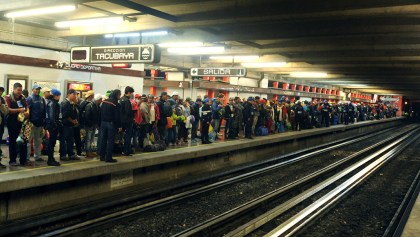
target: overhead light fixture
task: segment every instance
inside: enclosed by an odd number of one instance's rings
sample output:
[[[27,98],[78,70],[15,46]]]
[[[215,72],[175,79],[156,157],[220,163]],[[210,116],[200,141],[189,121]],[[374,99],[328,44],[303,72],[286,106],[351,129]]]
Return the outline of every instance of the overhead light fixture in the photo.
[[[72,11],[76,10],[76,5],[62,5],[60,6],[53,6],[47,7],[37,8],[22,10],[13,11],[9,12],[4,15],[7,18],[16,18],[30,16],[48,14],[55,14],[59,13]]]
[[[235,56],[211,56],[209,57],[211,60],[215,60],[232,61],[253,61],[259,59],[259,56],[255,55],[239,55]]]
[[[327,73],[323,72],[293,72],[289,74],[291,75],[289,76],[293,77],[308,78],[316,78],[327,77],[328,75]]]
[[[283,67],[287,65],[287,63],[285,62],[257,62],[253,63],[241,63],[242,66],[250,68],[262,68],[279,67]]]
[[[124,22],[124,18],[121,16],[117,16],[119,17],[106,17],[96,18],[84,19],[67,21],[57,22],[55,24],[56,27],[63,28],[73,27],[82,26],[90,26],[101,25],[116,24],[120,24]]]
[[[121,38],[136,37],[140,37],[141,34],[138,32],[134,32],[132,33],[125,33],[111,34],[107,34],[103,37],[108,38]]]
[[[208,54],[212,54],[223,53],[225,49],[224,47],[180,47],[176,48],[169,48],[167,49],[168,53],[180,54],[185,55],[195,55]]]
[[[172,43],[161,43],[157,45],[161,47],[163,48],[176,47],[200,47],[204,45],[204,43],[202,42],[174,42]]]
[[[141,36],[159,36],[168,35],[168,31],[152,31],[150,32],[143,32],[142,31]]]

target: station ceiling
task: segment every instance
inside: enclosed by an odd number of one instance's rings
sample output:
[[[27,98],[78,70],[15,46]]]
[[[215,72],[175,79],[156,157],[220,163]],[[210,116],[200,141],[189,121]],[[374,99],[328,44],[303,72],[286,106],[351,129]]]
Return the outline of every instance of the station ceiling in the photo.
[[[18,18],[13,22],[9,18],[1,17],[0,28],[0,40],[60,50],[66,50],[75,45],[98,45],[201,41],[210,46],[225,46],[225,55],[259,55],[260,62],[286,61],[287,66],[248,70],[256,78],[265,73],[277,80],[288,80],[290,72],[328,72],[327,78],[304,78],[305,83],[322,84],[352,89],[362,92],[381,94],[397,94],[420,100],[420,2],[416,0],[336,0],[332,1],[318,0],[219,0],[210,1],[190,0],[116,0],[98,1],[86,0],[70,1],[48,0],[10,0],[0,2],[1,16],[12,10],[67,3],[77,3],[77,8],[74,12]],[[206,66],[238,66],[237,62],[210,60],[208,55],[198,56],[186,56],[172,55],[163,50],[161,65],[186,70],[191,67]],[[54,23],[59,21],[122,15],[129,19],[122,24],[114,26],[110,25],[61,29],[55,27]],[[105,34],[132,32],[147,32],[157,30],[166,30],[170,33],[165,36],[129,38],[104,38]]]

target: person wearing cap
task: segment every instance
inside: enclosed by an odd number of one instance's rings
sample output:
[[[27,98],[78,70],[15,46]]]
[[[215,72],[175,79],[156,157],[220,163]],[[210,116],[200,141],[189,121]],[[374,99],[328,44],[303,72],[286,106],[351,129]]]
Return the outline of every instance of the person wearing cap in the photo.
[[[295,127],[297,131],[301,131],[304,125],[304,109],[301,104],[301,101],[298,100],[294,108],[295,115],[296,127]]]
[[[74,131],[73,127],[79,126],[79,118],[77,106],[77,92],[73,89],[69,89],[67,92],[67,98],[61,102],[61,106],[62,122],[63,127],[62,128],[62,132],[60,135],[60,160],[80,160],[80,157],[74,153],[73,149],[74,141],[75,143],[74,136]]]
[[[241,98],[237,96],[237,97],[234,98],[234,104],[233,104],[236,111],[236,112],[233,123],[233,127],[235,131],[235,138],[238,138],[241,130],[243,135],[243,113],[244,107]]]
[[[50,99],[51,89],[47,87],[43,87],[40,92],[41,92],[44,99],[45,99],[46,103],[48,103],[49,97]]]
[[[16,141],[18,137],[22,127],[22,123],[18,119],[18,115],[22,112],[25,118],[29,117],[29,110],[27,109],[26,98],[22,94],[22,85],[19,83],[15,83],[13,86],[13,92],[5,97],[6,103],[9,109],[9,113],[6,118],[6,122],[9,134],[9,166],[19,166],[16,162],[18,145]],[[27,162],[27,144],[23,143],[19,144],[20,164],[25,166]]]
[[[54,155],[54,148],[56,144],[57,138],[62,128],[62,124],[60,118],[60,108],[59,101],[61,96],[61,92],[56,89],[52,89],[47,104],[46,128],[49,133],[48,148],[47,146],[48,152],[48,157],[47,164],[50,166],[60,166],[60,163],[55,160]]]
[[[117,160],[112,158],[112,156],[116,134],[116,132],[122,132],[121,120],[119,110],[120,112],[120,105],[118,102],[121,95],[121,91],[117,89],[111,92],[108,99],[103,101],[100,110],[100,120],[101,118],[100,127],[100,141],[101,139],[99,150],[100,148],[100,160],[111,163],[117,162]]]
[[[30,112],[29,116],[29,120],[33,125],[32,129],[31,134],[28,141],[27,148],[27,159],[29,159],[31,152],[32,139],[33,139],[34,149],[34,157],[35,161],[44,161],[41,155],[42,132],[44,128],[45,124],[46,114],[46,102],[44,98],[40,96],[40,92],[41,88],[37,83],[32,86],[32,93],[27,99],[27,105]]]
[[[121,121],[124,134],[124,142],[123,155],[126,156],[131,156],[132,153],[131,142],[133,135],[134,113],[132,109],[130,98],[134,97],[134,90],[131,86],[127,86],[124,91],[124,95],[119,102],[120,103],[121,111]]]
[[[170,117],[172,109],[167,105],[165,105],[165,103],[168,99],[168,95],[167,92],[162,92],[160,96],[160,98],[158,102],[156,103],[158,106],[159,107],[160,119],[157,124],[158,132],[161,140],[165,140],[168,146],[169,143],[167,137],[167,133],[166,128],[167,130],[167,126],[168,120],[167,122],[167,117]]]
[[[98,127],[99,121],[99,105],[102,100],[100,93],[95,96],[94,91],[88,91],[85,95],[85,101],[81,105],[81,123],[85,130],[86,134],[85,141],[85,145],[86,157],[91,158],[96,157],[98,154],[93,153],[92,146],[94,139],[95,134]]]
[[[5,101],[3,97],[3,94],[5,90],[3,85],[0,85],[0,106],[3,108],[3,107],[7,108],[7,111],[3,111],[3,110],[0,112],[0,121],[1,119],[0,126],[0,137],[3,137],[5,125],[6,120],[5,119],[6,116],[8,112],[8,109],[6,105]],[[3,157],[3,152],[1,148],[0,149],[0,160],[1,162],[1,158]],[[7,166],[2,165],[0,161],[0,169],[1,168],[5,168]],[[1,147],[1,143],[0,145]]]

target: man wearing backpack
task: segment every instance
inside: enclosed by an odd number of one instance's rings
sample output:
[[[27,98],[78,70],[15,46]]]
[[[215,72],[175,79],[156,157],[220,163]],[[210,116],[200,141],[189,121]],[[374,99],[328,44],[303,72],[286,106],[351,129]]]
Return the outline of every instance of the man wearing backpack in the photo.
[[[41,156],[41,148],[40,146],[42,142],[42,133],[45,125],[46,119],[46,104],[45,99],[40,96],[40,91],[41,87],[35,83],[32,87],[32,94],[27,99],[27,104],[29,111],[29,121],[34,125],[32,129],[31,134],[28,141],[27,148],[27,159],[29,159],[31,152],[31,141],[33,138],[34,144],[34,157],[35,161],[44,161]]]
[[[124,144],[123,155],[126,156],[131,156],[132,152],[131,143],[133,130],[134,120],[134,113],[132,109],[131,101],[130,100],[134,95],[134,90],[131,86],[127,86],[124,91],[124,95],[119,102],[120,103],[121,111],[121,119],[122,127],[124,134]]]

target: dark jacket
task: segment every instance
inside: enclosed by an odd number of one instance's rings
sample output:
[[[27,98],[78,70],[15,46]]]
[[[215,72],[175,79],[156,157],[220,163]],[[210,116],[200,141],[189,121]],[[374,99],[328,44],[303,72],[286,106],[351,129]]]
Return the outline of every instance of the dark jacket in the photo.
[[[46,122],[46,126],[47,130],[52,131],[60,130],[60,129],[62,126],[62,122],[60,119],[60,106],[57,100],[55,100],[52,98],[51,97],[48,101],[47,105]]]
[[[121,98],[120,102],[121,112],[121,123],[129,123],[134,121],[134,113],[132,109],[132,104],[131,106],[130,98],[125,95]]]
[[[101,106],[100,109],[100,116],[101,122],[110,122],[114,123],[115,127],[118,128],[122,128],[121,124],[120,111],[121,110],[120,105],[115,97],[111,94],[109,99],[103,101]]]
[[[218,105],[220,105],[220,103],[216,102],[215,101],[212,105],[211,110],[212,108],[212,118],[215,119],[221,119],[221,116],[220,111],[223,107]]]
[[[32,95],[27,98],[27,105],[28,107],[30,112],[29,117],[29,121],[33,123],[35,127],[42,127],[45,125],[46,113],[46,104],[45,99],[40,96]]]
[[[97,105],[95,101],[91,101],[90,103],[89,101],[85,108],[84,117],[84,126],[87,127],[97,126],[99,124],[100,116],[99,106]]]
[[[212,111],[209,105],[205,104],[204,104],[202,108],[202,116],[201,118],[203,123],[207,123],[211,121],[211,117],[212,115],[211,111]]]
[[[68,99],[65,99],[62,103],[61,101],[61,106],[62,122],[63,126],[71,126],[69,127],[75,126],[69,120],[69,118],[79,121],[79,116],[78,105],[76,104],[71,103]]]
[[[303,117],[304,115],[304,110],[302,106],[298,104],[297,106],[296,104],[294,111],[295,109],[295,115],[298,117]]]
[[[200,116],[200,105],[198,103],[194,103],[191,107],[192,107],[192,115],[194,116],[195,120],[195,121],[199,121],[201,119]]]
[[[235,109],[233,105],[232,104],[233,110],[231,108],[229,104],[227,104],[225,108],[224,117],[225,119],[229,119],[234,117],[235,115]]]
[[[252,104],[248,102],[246,102],[244,106],[243,115],[243,119],[244,123],[251,122],[253,118],[254,114],[254,109]]]
[[[160,116],[160,120],[158,121],[158,125],[161,126],[166,126],[167,124],[167,117],[171,116],[167,113],[168,107],[166,110],[165,107],[165,101],[161,99],[156,103],[158,105],[159,109]]]

